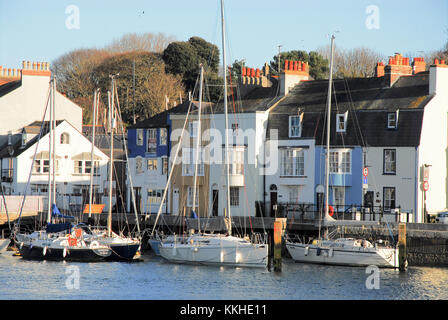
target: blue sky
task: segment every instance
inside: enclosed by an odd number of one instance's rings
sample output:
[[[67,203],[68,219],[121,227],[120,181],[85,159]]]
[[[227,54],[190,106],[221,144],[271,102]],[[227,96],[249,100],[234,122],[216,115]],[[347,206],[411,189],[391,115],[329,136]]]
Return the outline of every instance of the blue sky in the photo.
[[[329,34],[336,32],[336,45],[342,48],[369,47],[388,57],[396,52],[418,55],[419,53],[440,49],[448,39],[448,0],[417,1],[351,0],[332,1],[326,0],[303,1],[295,0],[225,0],[228,47],[228,63],[245,57],[247,66],[260,67],[278,52],[278,45],[283,45],[282,50],[313,50],[329,44]],[[171,35],[181,42],[192,36],[199,36],[221,47],[219,0],[168,0],[164,1],[142,0],[117,1],[113,0],[39,0],[0,0],[0,65],[20,69],[22,60],[51,62],[59,56],[74,49],[95,47],[100,48],[126,33],[134,32],[139,33],[150,32]],[[68,29],[65,24],[69,16],[65,9],[70,5],[75,5],[79,10],[80,29]],[[378,11],[374,21],[378,23],[378,28],[368,28],[365,21],[372,21],[372,11],[366,12],[367,8],[373,5]]]

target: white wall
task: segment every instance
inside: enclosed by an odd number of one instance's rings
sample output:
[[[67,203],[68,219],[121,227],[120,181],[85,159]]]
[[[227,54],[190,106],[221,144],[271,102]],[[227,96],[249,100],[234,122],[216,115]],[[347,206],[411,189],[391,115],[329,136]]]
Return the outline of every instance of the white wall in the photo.
[[[35,121],[42,121],[47,100],[49,87],[50,77],[41,75],[35,76],[27,75],[23,75],[21,86],[0,98],[0,137],[0,145],[9,131],[15,132],[19,131],[24,127]],[[56,101],[55,105],[56,113],[56,119],[69,121],[75,128],[82,132],[82,108],[77,105],[58,92],[55,93]],[[49,119],[49,110],[47,113],[46,121]]]
[[[60,208],[68,208],[69,200],[68,196],[63,197],[61,194],[71,194],[73,189],[73,185],[90,185],[90,174],[74,174],[74,162],[71,158],[82,153],[91,153],[91,142],[72,126],[68,122],[64,121],[56,127],[55,135],[56,139],[55,153],[59,161],[59,172],[55,178],[59,192],[57,196],[57,203]],[[34,155],[40,152],[49,150],[49,134],[46,135],[40,139],[39,144],[33,145],[18,156],[15,163],[15,173],[14,181],[12,186],[15,194],[31,194],[31,184],[48,184],[48,173],[38,174],[31,174],[30,185],[25,191],[27,181],[28,181]],[[108,176],[107,170],[108,156],[96,147],[94,149],[94,155],[100,158],[99,163],[100,167],[99,176],[94,176],[94,185],[98,185],[101,193]],[[70,137],[70,144],[60,144],[60,135],[65,132],[69,133]],[[108,209],[108,202],[104,200],[106,205],[105,210]],[[71,201],[76,201],[80,199],[71,199]]]
[[[368,187],[366,191],[374,191],[374,206],[383,206],[383,187],[395,187],[396,197],[396,206],[401,206],[401,212],[416,212],[415,203],[416,190],[415,192],[416,174],[415,170],[417,153],[415,147],[368,147],[363,149],[366,153],[368,169]],[[396,149],[396,175],[383,174],[384,149]]]
[[[423,218],[424,195],[422,187],[422,169],[423,165],[430,165],[429,185],[429,189],[426,193],[426,204],[428,213],[434,213],[443,210],[447,207],[447,156],[448,138],[447,140],[448,128],[447,124],[448,120],[448,94],[447,90],[448,86],[448,68],[431,66],[430,69],[430,93],[436,94],[426,106],[425,109],[418,153],[418,173],[419,177],[418,184],[418,195],[417,197],[419,213],[419,223]]]

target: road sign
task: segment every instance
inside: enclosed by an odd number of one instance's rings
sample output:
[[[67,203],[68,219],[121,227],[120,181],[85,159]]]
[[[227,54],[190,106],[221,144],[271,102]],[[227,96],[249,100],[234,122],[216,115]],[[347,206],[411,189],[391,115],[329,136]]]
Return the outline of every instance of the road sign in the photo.
[[[369,168],[365,167],[363,169],[363,176],[366,177],[368,176],[368,169]]]
[[[367,189],[368,187],[367,177],[365,177],[367,176],[363,177],[363,189]]]
[[[428,191],[429,189],[429,182],[428,181],[424,181],[423,184],[423,189],[424,191]]]

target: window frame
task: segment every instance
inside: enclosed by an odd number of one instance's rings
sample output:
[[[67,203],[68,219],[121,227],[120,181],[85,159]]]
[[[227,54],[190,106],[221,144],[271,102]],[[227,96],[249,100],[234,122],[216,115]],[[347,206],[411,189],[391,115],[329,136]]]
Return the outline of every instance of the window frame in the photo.
[[[144,131],[141,127],[140,129],[136,129],[136,146],[143,146],[144,142]]]
[[[341,133],[345,133],[347,128],[347,124],[348,112],[347,110],[345,113],[340,114],[336,114],[336,132]],[[343,124],[343,128],[341,128],[341,124]],[[343,118],[343,121],[341,121],[341,118]]]
[[[396,204],[396,188],[394,187],[383,187],[383,209],[385,212],[389,212],[392,210],[390,209],[395,209],[397,207]],[[386,199],[386,191],[388,190],[392,190],[393,192],[394,197],[387,200]],[[390,202],[389,205],[390,206],[386,206],[386,201]],[[394,201],[394,207],[392,208],[392,201]]]
[[[397,173],[397,154],[396,149],[383,149],[383,175],[396,175]],[[392,151],[393,151],[394,159],[394,161],[393,162],[391,161],[387,162],[386,159],[386,153]],[[387,165],[388,163],[394,163],[394,170],[392,171],[387,171]]]
[[[229,190],[230,204],[231,207],[239,207],[240,205],[240,187],[238,187],[230,186]]]
[[[296,138],[301,137],[303,112],[302,114],[298,115],[289,116],[288,136],[290,138]],[[293,127],[293,119],[297,119],[298,120],[298,124],[296,123]],[[297,132],[292,130],[294,129],[298,130],[298,133],[295,133]]]
[[[281,158],[280,163],[280,177],[305,177],[305,152],[303,148],[287,148],[282,150],[281,150],[280,154]]]

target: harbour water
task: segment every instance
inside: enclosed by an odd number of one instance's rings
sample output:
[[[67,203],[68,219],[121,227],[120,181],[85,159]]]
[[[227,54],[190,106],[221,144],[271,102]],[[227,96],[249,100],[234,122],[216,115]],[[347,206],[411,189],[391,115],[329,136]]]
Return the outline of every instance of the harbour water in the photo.
[[[371,282],[373,274],[364,268],[315,265],[296,263],[284,258],[282,272],[278,273],[260,269],[204,266],[171,264],[150,253],[142,255],[142,261],[130,263],[121,262],[80,263],[27,261],[19,257],[12,256],[12,252],[0,253],[0,299],[5,300],[55,299],[104,300],[238,300],[329,300],[433,300],[448,299],[448,269],[423,267],[409,267],[405,273],[389,269],[380,269],[376,282]]]

